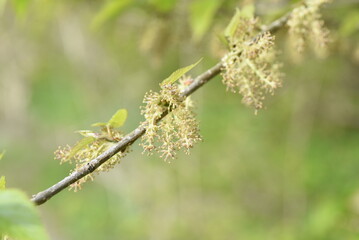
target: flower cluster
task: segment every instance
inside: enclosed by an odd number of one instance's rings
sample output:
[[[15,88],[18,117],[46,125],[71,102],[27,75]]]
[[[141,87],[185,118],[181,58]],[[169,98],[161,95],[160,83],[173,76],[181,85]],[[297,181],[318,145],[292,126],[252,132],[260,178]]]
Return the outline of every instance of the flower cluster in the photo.
[[[327,46],[330,41],[329,36],[329,30],[324,27],[324,22],[321,18],[319,10],[322,5],[330,1],[331,0],[310,0],[301,6],[293,10],[290,18],[287,23],[289,27],[289,45],[293,59],[298,62],[302,60],[302,55],[304,51],[306,45],[310,46],[312,50],[313,50],[317,57],[324,58],[327,54]]]
[[[113,146],[123,137],[122,133],[112,128],[104,127],[99,133],[86,130],[84,131],[78,131],[85,137],[72,147],[68,145],[64,147],[59,147],[55,152],[55,159],[60,160],[61,164],[66,162],[70,163],[75,162],[76,166],[74,170],[75,171],[79,170],[92,160],[94,159],[109,149]],[[127,149],[125,152],[120,152],[115,155],[104,163],[99,167],[92,173],[87,175],[71,185],[69,189],[74,189],[75,192],[81,189],[82,184],[89,180],[94,180],[94,175],[100,172],[107,172],[120,162],[121,158],[125,156],[128,151]]]
[[[145,106],[143,107],[141,112],[146,119],[143,125],[146,129],[146,133],[142,138],[142,145],[145,151],[151,154],[155,151],[159,153],[161,157],[166,161],[174,159],[178,150],[183,149],[187,155],[189,153],[189,149],[193,147],[195,143],[201,140],[199,132],[199,127],[194,114],[191,109],[191,101],[180,95],[180,86],[176,84],[167,84],[161,86],[161,90],[159,93],[150,91],[145,95],[144,100]],[[164,112],[169,114],[160,121],[159,121],[163,116]],[[189,80],[181,81],[183,83]]]
[[[223,83],[227,86],[227,90],[240,93],[243,96],[242,101],[245,105],[253,107],[257,110],[263,108],[263,101],[267,93],[273,94],[274,90],[281,86],[281,78],[282,74],[280,71],[281,65],[275,61],[274,38],[268,31],[256,37],[258,20],[242,17],[239,22],[235,34],[228,39],[230,51],[222,60],[224,66],[222,71]]]

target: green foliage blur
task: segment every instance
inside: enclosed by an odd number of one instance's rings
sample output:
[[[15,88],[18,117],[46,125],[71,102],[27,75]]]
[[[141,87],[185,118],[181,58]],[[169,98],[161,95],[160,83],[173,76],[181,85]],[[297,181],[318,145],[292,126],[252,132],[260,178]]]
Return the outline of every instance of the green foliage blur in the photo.
[[[10,239],[27,240],[44,240],[49,239],[40,221],[37,211],[32,203],[24,193],[18,190],[9,189],[5,189],[4,179],[3,176],[0,180],[0,238],[6,240]]]
[[[197,145],[189,156],[182,154],[169,164],[158,157],[142,155],[137,142],[121,164],[108,173],[103,173],[77,193],[64,191],[39,208],[42,220],[51,239],[164,239],[189,239],[314,240],[359,239],[359,38],[359,5],[354,0],[335,1],[322,11],[326,24],[331,31],[332,39],[330,57],[318,60],[309,52],[301,64],[292,63],[289,53],[286,29],[280,31],[276,38],[277,48],[281,50],[285,76],[283,88],[266,101],[266,108],[255,115],[253,110],[241,105],[241,96],[227,92],[218,76],[193,95],[204,142]],[[202,61],[191,73],[194,77],[212,66],[222,57],[226,50],[222,42],[224,31],[237,7],[254,2],[257,14],[265,25],[283,14],[299,1],[271,0],[210,0],[133,0],[91,1],[0,0],[0,151],[6,148],[6,154],[0,162],[0,177],[5,175],[7,188],[18,188],[31,195],[43,190],[65,177],[74,166],[59,164],[54,158],[53,153],[59,145],[74,144],[81,138],[75,131],[85,129],[93,123],[107,121],[118,108],[128,109],[128,117],[123,129],[129,133],[143,120],[139,108],[146,90],[159,90],[158,84],[175,70],[188,65],[203,57]]]

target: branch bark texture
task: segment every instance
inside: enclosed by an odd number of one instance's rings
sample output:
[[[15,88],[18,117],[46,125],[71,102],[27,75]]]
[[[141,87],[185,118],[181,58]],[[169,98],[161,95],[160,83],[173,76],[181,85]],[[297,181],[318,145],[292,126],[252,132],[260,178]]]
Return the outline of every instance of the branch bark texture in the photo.
[[[145,133],[146,129],[141,125],[127,135],[120,141],[114,146],[96,158],[92,160],[80,169],[72,173],[57,183],[47,189],[32,196],[31,201],[36,205],[40,205],[46,202],[61,191],[82,178],[91,173],[113,156],[121,151],[123,152],[127,147],[131,145]],[[214,66],[203,73],[197,77],[195,79],[185,90],[181,92],[182,96],[186,97],[190,95],[200,88],[210,80],[212,79],[220,73],[223,66],[221,61]],[[288,20],[290,14],[288,14],[278,19],[266,27],[263,32],[269,31],[273,33],[280,29]],[[163,112],[162,118],[166,116],[169,112]]]

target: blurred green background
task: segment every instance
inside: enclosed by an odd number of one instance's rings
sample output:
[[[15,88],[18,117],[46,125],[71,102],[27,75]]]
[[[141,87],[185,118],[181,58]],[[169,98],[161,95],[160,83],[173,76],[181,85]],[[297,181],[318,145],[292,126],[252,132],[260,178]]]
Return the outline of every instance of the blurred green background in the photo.
[[[86,183],[83,190],[76,193],[65,190],[39,208],[44,224],[52,239],[257,239],[282,240],[301,239],[359,239],[359,233],[359,27],[359,6],[357,1],[336,1],[323,10],[324,19],[332,34],[331,53],[327,59],[319,60],[309,53],[301,64],[294,64],[288,55],[286,28],[277,34],[277,46],[280,50],[285,72],[284,87],[266,101],[266,108],[255,115],[253,110],[241,105],[241,96],[226,92],[218,76],[193,95],[204,142],[197,145],[189,156],[182,154],[169,165],[157,156],[142,155],[138,143],[134,144],[132,152],[112,171],[99,175],[93,183]],[[43,190],[65,177],[72,167],[68,165],[59,165],[52,155],[59,145],[74,144],[80,137],[74,131],[88,128],[93,122],[105,121],[119,108],[127,108],[130,114],[123,130],[129,132],[143,120],[139,108],[146,90],[159,90],[158,83],[176,69],[190,64],[204,56],[202,63],[191,72],[194,77],[216,63],[225,51],[219,38],[236,8],[254,1],[226,0],[115,0],[107,2],[97,1],[0,0],[0,149],[6,149],[6,154],[0,163],[0,175],[6,175],[8,188],[19,188],[31,195]],[[274,0],[255,1],[256,13],[267,23],[289,10],[296,1]]]

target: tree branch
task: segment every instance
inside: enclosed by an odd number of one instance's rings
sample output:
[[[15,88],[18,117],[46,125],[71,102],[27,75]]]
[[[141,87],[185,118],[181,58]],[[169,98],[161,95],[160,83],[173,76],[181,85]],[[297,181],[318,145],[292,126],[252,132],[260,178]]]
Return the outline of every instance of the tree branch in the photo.
[[[40,205],[46,202],[58,193],[69,186],[87,175],[91,173],[99,167],[109,159],[120,151],[124,152],[126,148],[134,143],[138,139],[147,131],[143,126],[139,126],[134,130],[126,136],[114,146],[96,158],[92,160],[84,166],[78,170],[72,173],[57,183],[47,189],[32,196],[31,201],[36,205]],[[185,90],[181,92],[182,96],[186,97],[190,95],[220,73],[223,66],[221,61],[214,66],[203,73],[197,77],[195,79]],[[286,23],[289,18],[290,13],[278,19],[266,27],[263,32],[257,35],[258,36],[264,32],[269,31],[273,33],[279,29]],[[166,116],[169,112],[163,112],[162,118]]]

